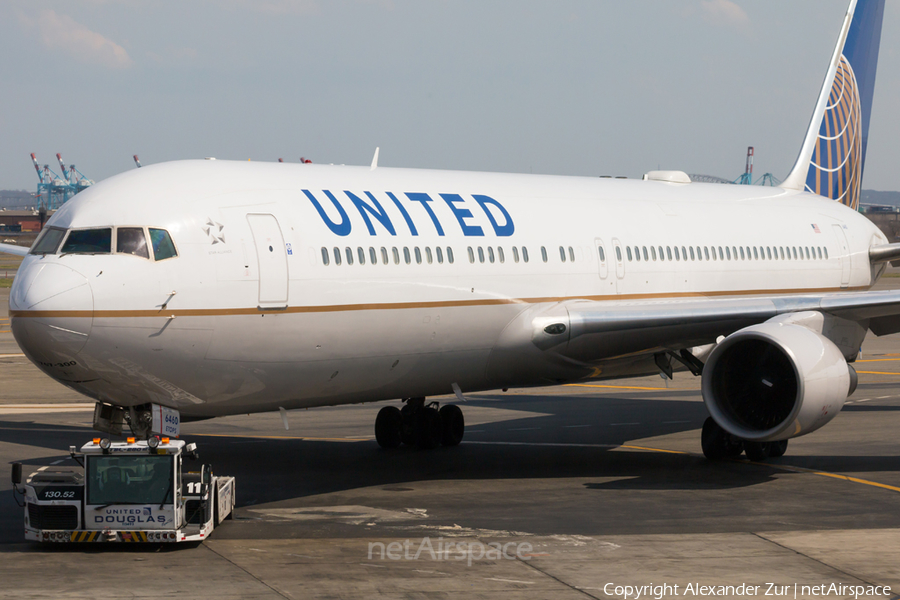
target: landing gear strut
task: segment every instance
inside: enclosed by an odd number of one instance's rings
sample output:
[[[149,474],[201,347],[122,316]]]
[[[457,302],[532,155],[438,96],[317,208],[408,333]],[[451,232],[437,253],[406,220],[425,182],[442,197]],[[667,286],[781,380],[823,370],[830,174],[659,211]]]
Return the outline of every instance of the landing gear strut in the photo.
[[[401,443],[425,449],[432,449],[440,445],[457,446],[463,438],[465,425],[462,411],[455,405],[446,405],[440,408],[437,402],[426,403],[425,398],[410,398],[405,401],[405,406],[401,409],[391,406],[383,407],[376,416],[375,429],[376,440],[382,448],[397,448]]]
[[[711,460],[717,460],[732,457],[737,457],[744,453],[749,460],[756,462],[764,461],[768,458],[778,458],[785,454],[788,444],[788,440],[784,440],[769,442],[758,442],[741,440],[733,436],[719,426],[712,418],[708,417],[704,423],[701,435],[701,444],[704,455]]]

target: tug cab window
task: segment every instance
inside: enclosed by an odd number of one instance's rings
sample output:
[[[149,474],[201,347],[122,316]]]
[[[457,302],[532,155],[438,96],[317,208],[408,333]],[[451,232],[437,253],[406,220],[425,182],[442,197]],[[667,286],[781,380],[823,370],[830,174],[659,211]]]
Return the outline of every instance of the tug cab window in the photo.
[[[71,230],[60,252],[63,254],[107,254],[111,253],[112,236],[112,228],[100,228],[94,229]]]
[[[146,239],[143,228],[139,227],[119,227],[116,231],[116,253],[133,255],[149,259],[149,253]]]
[[[30,254],[37,255],[55,254],[66,232],[64,229],[52,227],[44,230],[38,238],[36,242],[30,250]]]
[[[163,229],[149,228],[149,234],[155,260],[158,261],[178,256],[173,242],[168,232]]]

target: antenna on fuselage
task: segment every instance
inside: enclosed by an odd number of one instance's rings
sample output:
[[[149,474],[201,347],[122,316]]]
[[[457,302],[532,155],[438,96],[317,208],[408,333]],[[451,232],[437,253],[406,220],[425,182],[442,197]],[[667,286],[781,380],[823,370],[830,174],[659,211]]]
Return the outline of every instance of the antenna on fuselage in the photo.
[[[141,168],[143,166],[142,165],[139,159],[138,155],[134,154],[136,155],[133,155],[133,159],[137,168]]]
[[[371,167],[370,170],[374,170],[376,169],[378,165],[377,166],[379,155],[379,147],[376,147],[376,149],[371,163]]]

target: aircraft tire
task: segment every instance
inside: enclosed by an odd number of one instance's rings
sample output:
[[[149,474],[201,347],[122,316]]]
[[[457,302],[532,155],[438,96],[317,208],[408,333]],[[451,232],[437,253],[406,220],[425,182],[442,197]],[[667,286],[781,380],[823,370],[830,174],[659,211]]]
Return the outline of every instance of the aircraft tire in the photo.
[[[456,405],[444,405],[439,412],[442,433],[441,442],[443,446],[458,446],[463,439],[465,427],[464,415],[460,408]]]
[[[432,407],[424,407],[415,413],[415,423],[416,445],[422,449],[432,449],[440,445],[442,437],[441,419],[438,410]]]
[[[713,460],[719,460],[730,456],[732,451],[732,446],[730,435],[715,422],[712,417],[708,417],[703,425],[701,435],[701,445],[704,456],[708,459]]]
[[[787,449],[788,444],[788,440],[778,440],[780,441],[768,442],[768,457],[773,458],[778,458],[782,457],[785,453]]]
[[[769,442],[755,442],[745,441],[743,444],[746,457],[750,460],[756,462],[761,462],[769,458]]]
[[[401,433],[402,417],[399,409],[393,406],[385,406],[378,413],[375,422],[375,432],[376,440],[380,447],[387,449],[398,448],[401,443]]]

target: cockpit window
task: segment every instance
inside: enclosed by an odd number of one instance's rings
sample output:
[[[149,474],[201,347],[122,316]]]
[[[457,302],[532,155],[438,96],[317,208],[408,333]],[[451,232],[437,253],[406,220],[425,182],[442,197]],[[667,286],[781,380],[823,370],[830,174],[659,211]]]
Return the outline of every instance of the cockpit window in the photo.
[[[116,231],[116,253],[129,254],[149,259],[149,254],[144,229],[139,227],[118,227]]]
[[[149,232],[152,248],[153,246],[154,257],[157,261],[166,259],[171,257],[178,256],[173,242],[168,232],[162,229],[149,228]]]
[[[30,251],[31,254],[38,255],[55,254],[65,234],[65,230],[51,227],[44,230]]]
[[[94,229],[72,230],[62,247],[61,254],[107,254],[111,252],[111,242],[112,232],[111,228]]]

